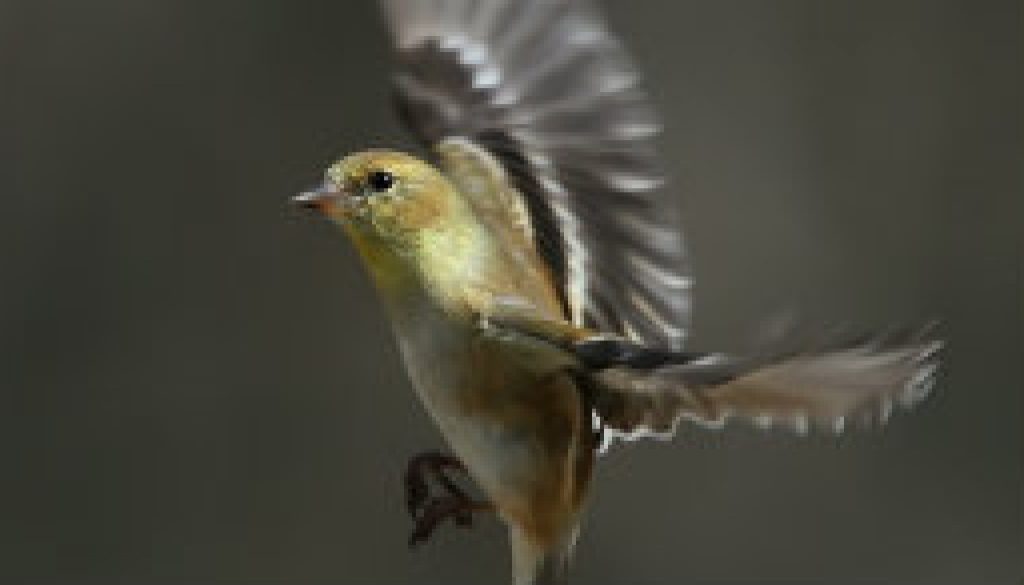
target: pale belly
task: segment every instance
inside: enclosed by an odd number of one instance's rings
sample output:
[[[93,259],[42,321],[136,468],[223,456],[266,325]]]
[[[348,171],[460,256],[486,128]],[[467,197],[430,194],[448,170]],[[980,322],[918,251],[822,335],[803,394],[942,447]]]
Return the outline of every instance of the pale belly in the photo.
[[[575,388],[563,373],[536,371],[521,359],[509,359],[509,349],[498,340],[481,335],[468,325],[455,324],[435,310],[425,309],[395,323],[402,355],[418,396],[456,455],[466,466],[470,474],[506,518],[536,511],[542,506],[569,513],[576,503],[577,472],[584,422]]]

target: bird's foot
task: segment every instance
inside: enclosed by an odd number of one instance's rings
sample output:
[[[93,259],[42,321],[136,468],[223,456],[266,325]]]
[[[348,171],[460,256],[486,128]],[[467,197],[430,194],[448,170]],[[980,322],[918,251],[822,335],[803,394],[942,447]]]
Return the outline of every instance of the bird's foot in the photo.
[[[452,518],[457,526],[465,528],[472,526],[473,513],[492,510],[491,505],[487,502],[483,502],[464,497],[447,495],[429,498],[421,508],[419,514],[414,517],[414,528],[409,538],[408,543],[410,547],[415,547],[426,541],[441,522],[447,518]]]
[[[409,546],[415,546],[427,540],[437,526],[445,519],[451,517],[459,527],[471,527],[473,512],[491,510],[491,504],[474,500],[448,476],[446,470],[466,471],[464,465],[455,457],[437,452],[426,452],[413,457],[408,464],[404,478],[407,510],[416,524],[409,540]],[[444,494],[440,496],[431,496],[430,491],[430,479],[444,490]]]
[[[465,468],[461,461],[453,456],[433,451],[418,454],[409,460],[404,477],[404,481],[407,509],[411,517],[416,518],[429,497],[430,491],[429,487],[431,478],[449,494],[454,496],[466,498],[465,492],[447,475],[446,470],[453,470],[464,472]]]

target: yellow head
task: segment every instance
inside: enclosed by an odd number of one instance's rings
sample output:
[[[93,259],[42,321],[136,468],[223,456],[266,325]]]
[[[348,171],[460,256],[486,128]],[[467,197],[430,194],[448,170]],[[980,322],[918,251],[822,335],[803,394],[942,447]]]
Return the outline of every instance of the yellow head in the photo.
[[[454,193],[447,180],[433,166],[404,153],[382,150],[371,150],[349,155],[326,169],[323,184],[315,190],[304,193],[293,199],[297,203],[319,211],[335,222],[343,226],[351,235],[372,241],[376,245],[392,247],[397,252],[410,252],[402,249],[416,245],[416,232],[437,227],[444,222],[453,205]]]
[[[400,284],[408,284],[410,277],[425,277],[430,280],[454,278],[464,256],[460,253],[477,247],[478,224],[469,207],[448,180],[433,166],[412,156],[393,151],[371,150],[347,156],[328,168],[322,186],[293,198],[295,202],[318,211],[345,229],[381,286],[392,290]]]

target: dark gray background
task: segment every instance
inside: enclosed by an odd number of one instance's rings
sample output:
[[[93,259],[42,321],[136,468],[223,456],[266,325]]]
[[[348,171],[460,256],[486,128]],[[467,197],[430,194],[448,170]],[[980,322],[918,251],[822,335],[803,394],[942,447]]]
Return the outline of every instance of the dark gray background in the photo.
[[[386,38],[371,1],[197,2],[124,0],[103,2],[0,2],[0,191],[3,195],[0,268],[0,454],[5,465],[0,513],[0,581],[413,583],[506,582],[510,574],[502,531],[492,519],[471,533],[447,529],[420,551],[408,552],[399,475],[408,454],[441,443],[410,391],[385,320],[353,252],[331,226],[286,208],[285,197],[315,181],[328,160],[356,148],[409,144],[389,111]],[[716,435],[687,428],[673,444],[631,445],[602,460],[575,565],[580,583],[827,579],[939,582],[1011,582],[1021,574],[1021,376],[1022,18],[1020,2],[618,2],[609,7],[612,22],[635,52],[667,121],[666,147],[698,276],[695,345],[716,349],[737,345],[765,318],[784,311],[866,327],[940,317],[950,340],[947,367],[934,398],[879,433],[804,440],[739,428]]]

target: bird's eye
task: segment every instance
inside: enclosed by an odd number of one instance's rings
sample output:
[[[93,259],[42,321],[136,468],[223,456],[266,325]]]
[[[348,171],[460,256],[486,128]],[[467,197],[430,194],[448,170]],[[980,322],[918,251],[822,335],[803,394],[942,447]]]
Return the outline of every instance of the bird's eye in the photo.
[[[395,181],[394,175],[386,171],[375,171],[368,174],[367,179],[367,184],[374,193],[382,193],[391,189]]]

